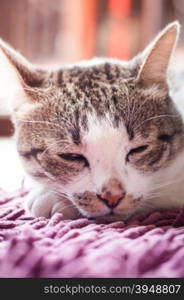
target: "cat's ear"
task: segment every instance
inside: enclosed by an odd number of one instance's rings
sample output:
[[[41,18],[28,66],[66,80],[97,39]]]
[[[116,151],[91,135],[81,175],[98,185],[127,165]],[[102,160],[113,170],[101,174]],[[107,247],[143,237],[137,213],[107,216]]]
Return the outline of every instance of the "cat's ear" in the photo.
[[[180,30],[180,24],[176,21],[165,27],[164,31],[161,31],[151,44],[147,47],[143,53],[143,60],[138,76],[138,81],[144,86],[158,85],[167,87],[167,73],[171,57],[176,45]]]
[[[4,107],[7,112],[11,114],[15,110],[17,110],[25,101],[29,101],[32,99],[28,95],[31,90],[35,87],[39,87],[43,80],[41,72],[34,67],[21,55],[4,42],[5,41],[0,40],[0,107]]]

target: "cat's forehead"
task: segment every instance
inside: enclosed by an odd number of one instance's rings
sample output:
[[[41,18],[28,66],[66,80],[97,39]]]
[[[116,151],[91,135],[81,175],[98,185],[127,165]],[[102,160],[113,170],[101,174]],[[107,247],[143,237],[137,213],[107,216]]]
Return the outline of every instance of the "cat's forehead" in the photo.
[[[96,97],[107,98],[111,97],[113,90],[117,92],[122,92],[124,87],[126,87],[130,78],[132,78],[133,72],[131,68],[121,63],[114,63],[106,62],[101,64],[93,65],[75,65],[69,68],[64,68],[58,71],[57,78],[57,85],[67,97],[76,97],[76,100],[80,100],[80,101],[84,98],[88,98],[92,99]]]
[[[108,113],[103,117],[99,117],[96,115],[92,113],[88,113],[87,116],[88,129],[87,130],[83,132],[83,141],[88,143],[89,142],[93,143],[95,144],[97,140],[99,140],[103,139],[103,143],[104,141],[108,142],[109,137],[113,137],[112,138],[117,141],[123,137],[123,140],[127,142],[129,138],[126,128],[123,122],[120,123],[118,127],[114,126],[114,124],[112,121],[111,117]]]
[[[123,123],[129,132],[147,119],[155,117],[158,115],[166,114],[170,109],[168,105],[169,101],[164,101],[165,94],[159,88],[154,86],[148,89],[139,87],[136,82],[136,70],[128,65],[109,62],[94,65],[82,67],[80,66],[75,66],[71,68],[62,70],[58,75],[61,92],[60,97],[60,109],[65,112],[65,115],[70,114],[72,118],[81,117],[87,119],[90,114],[93,113],[100,119],[106,119],[107,115],[114,127],[116,127]]]
[[[58,99],[61,106],[65,106],[75,107],[78,105],[84,109],[93,108],[99,113],[105,110],[111,111],[111,110],[116,108],[120,111],[126,110],[130,108],[130,106],[142,106],[143,114],[145,105],[141,105],[144,100],[149,101],[149,107],[155,106],[155,101],[152,100],[163,98],[163,92],[154,86],[148,89],[140,88],[137,84],[137,76],[138,68],[130,63],[121,62],[117,63],[107,61],[102,63],[83,66],[79,65],[60,70],[57,75]],[[158,109],[163,107],[161,100],[159,104],[156,104]]]
[[[103,117],[99,118],[94,114],[89,113],[87,116],[88,125],[88,129],[82,133],[81,142],[84,148],[86,154],[90,155],[94,160],[100,157],[102,163],[103,159],[105,162],[107,159],[115,159],[113,154],[123,150],[127,151],[129,147],[130,142],[130,138],[128,134],[127,130],[123,122],[120,123],[118,127],[115,127],[113,123],[109,114],[108,113]]]

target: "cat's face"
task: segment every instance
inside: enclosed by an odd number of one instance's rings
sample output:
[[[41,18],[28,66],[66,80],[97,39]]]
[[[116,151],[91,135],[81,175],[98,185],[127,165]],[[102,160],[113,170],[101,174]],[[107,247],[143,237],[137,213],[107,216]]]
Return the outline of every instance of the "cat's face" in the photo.
[[[160,170],[165,170],[164,181],[168,175],[168,168],[174,161],[183,148],[183,126],[179,115],[175,109],[170,98],[155,88],[151,91],[140,87],[133,81],[122,79],[124,68],[113,63],[102,63],[95,67],[77,68],[63,71],[64,83],[58,87],[49,95],[49,91],[42,95],[38,104],[23,109],[17,113],[17,129],[18,149],[24,160],[25,165],[29,173],[34,177],[49,185],[51,189],[65,193],[84,215],[91,217],[95,217],[113,213],[124,217],[135,211],[143,202],[151,196],[154,189],[154,183],[160,183]],[[113,83],[109,82],[106,73],[107,66],[110,74],[119,69],[119,77],[114,77]],[[113,206],[109,208],[101,198],[108,199]],[[76,78],[71,78],[74,71],[78,74]],[[84,87],[82,83],[81,74],[85,79]],[[75,79],[75,86],[69,82]]]
[[[110,219],[126,218],[145,205],[146,201],[156,195],[157,186],[171,177],[171,171],[178,166],[178,157],[182,155],[184,130],[181,118],[169,96],[164,70],[157,67],[151,77],[154,60],[152,56],[159,56],[162,49],[155,50],[155,46],[142,65],[140,57],[129,63],[107,60],[93,61],[89,64],[72,66],[58,71],[26,71],[22,76],[27,89],[27,100],[17,104],[13,115],[16,131],[18,150],[28,173],[34,178],[55,192],[65,194],[74,204],[85,217],[104,217]],[[163,54],[167,59],[166,69],[176,37],[176,25],[162,34],[156,44],[163,43],[165,38],[173,41],[168,51]],[[19,65],[17,70],[21,72]]]

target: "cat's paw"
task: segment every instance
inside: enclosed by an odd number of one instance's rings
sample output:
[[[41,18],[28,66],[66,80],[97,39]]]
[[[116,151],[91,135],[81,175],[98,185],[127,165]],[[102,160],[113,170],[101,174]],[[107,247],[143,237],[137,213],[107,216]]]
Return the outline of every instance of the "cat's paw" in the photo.
[[[62,199],[62,201],[59,201],[55,203],[52,207],[51,212],[51,216],[55,214],[56,213],[62,213],[63,217],[63,219],[75,219],[81,217],[81,215],[79,211],[77,209],[70,201],[66,199]]]
[[[38,189],[40,190],[35,190],[29,194],[26,200],[25,207],[26,211],[28,211],[31,216],[35,217],[39,217],[43,216],[44,217],[49,218],[54,214],[57,212],[62,213],[63,217],[63,219],[74,219],[78,217],[79,216],[79,212],[69,200],[56,195],[52,192],[43,190],[44,189]]]

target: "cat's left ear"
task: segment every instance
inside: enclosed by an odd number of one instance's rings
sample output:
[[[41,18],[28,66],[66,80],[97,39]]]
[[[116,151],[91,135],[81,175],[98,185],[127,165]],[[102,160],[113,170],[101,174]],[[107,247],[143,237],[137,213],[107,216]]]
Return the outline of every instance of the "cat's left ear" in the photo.
[[[176,45],[178,38],[180,30],[180,25],[177,21],[168,25],[155,39],[145,50],[143,53],[143,62],[140,68],[138,75],[138,80],[143,86],[148,87],[156,84],[160,86],[167,86],[167,73],[171,57]]]

